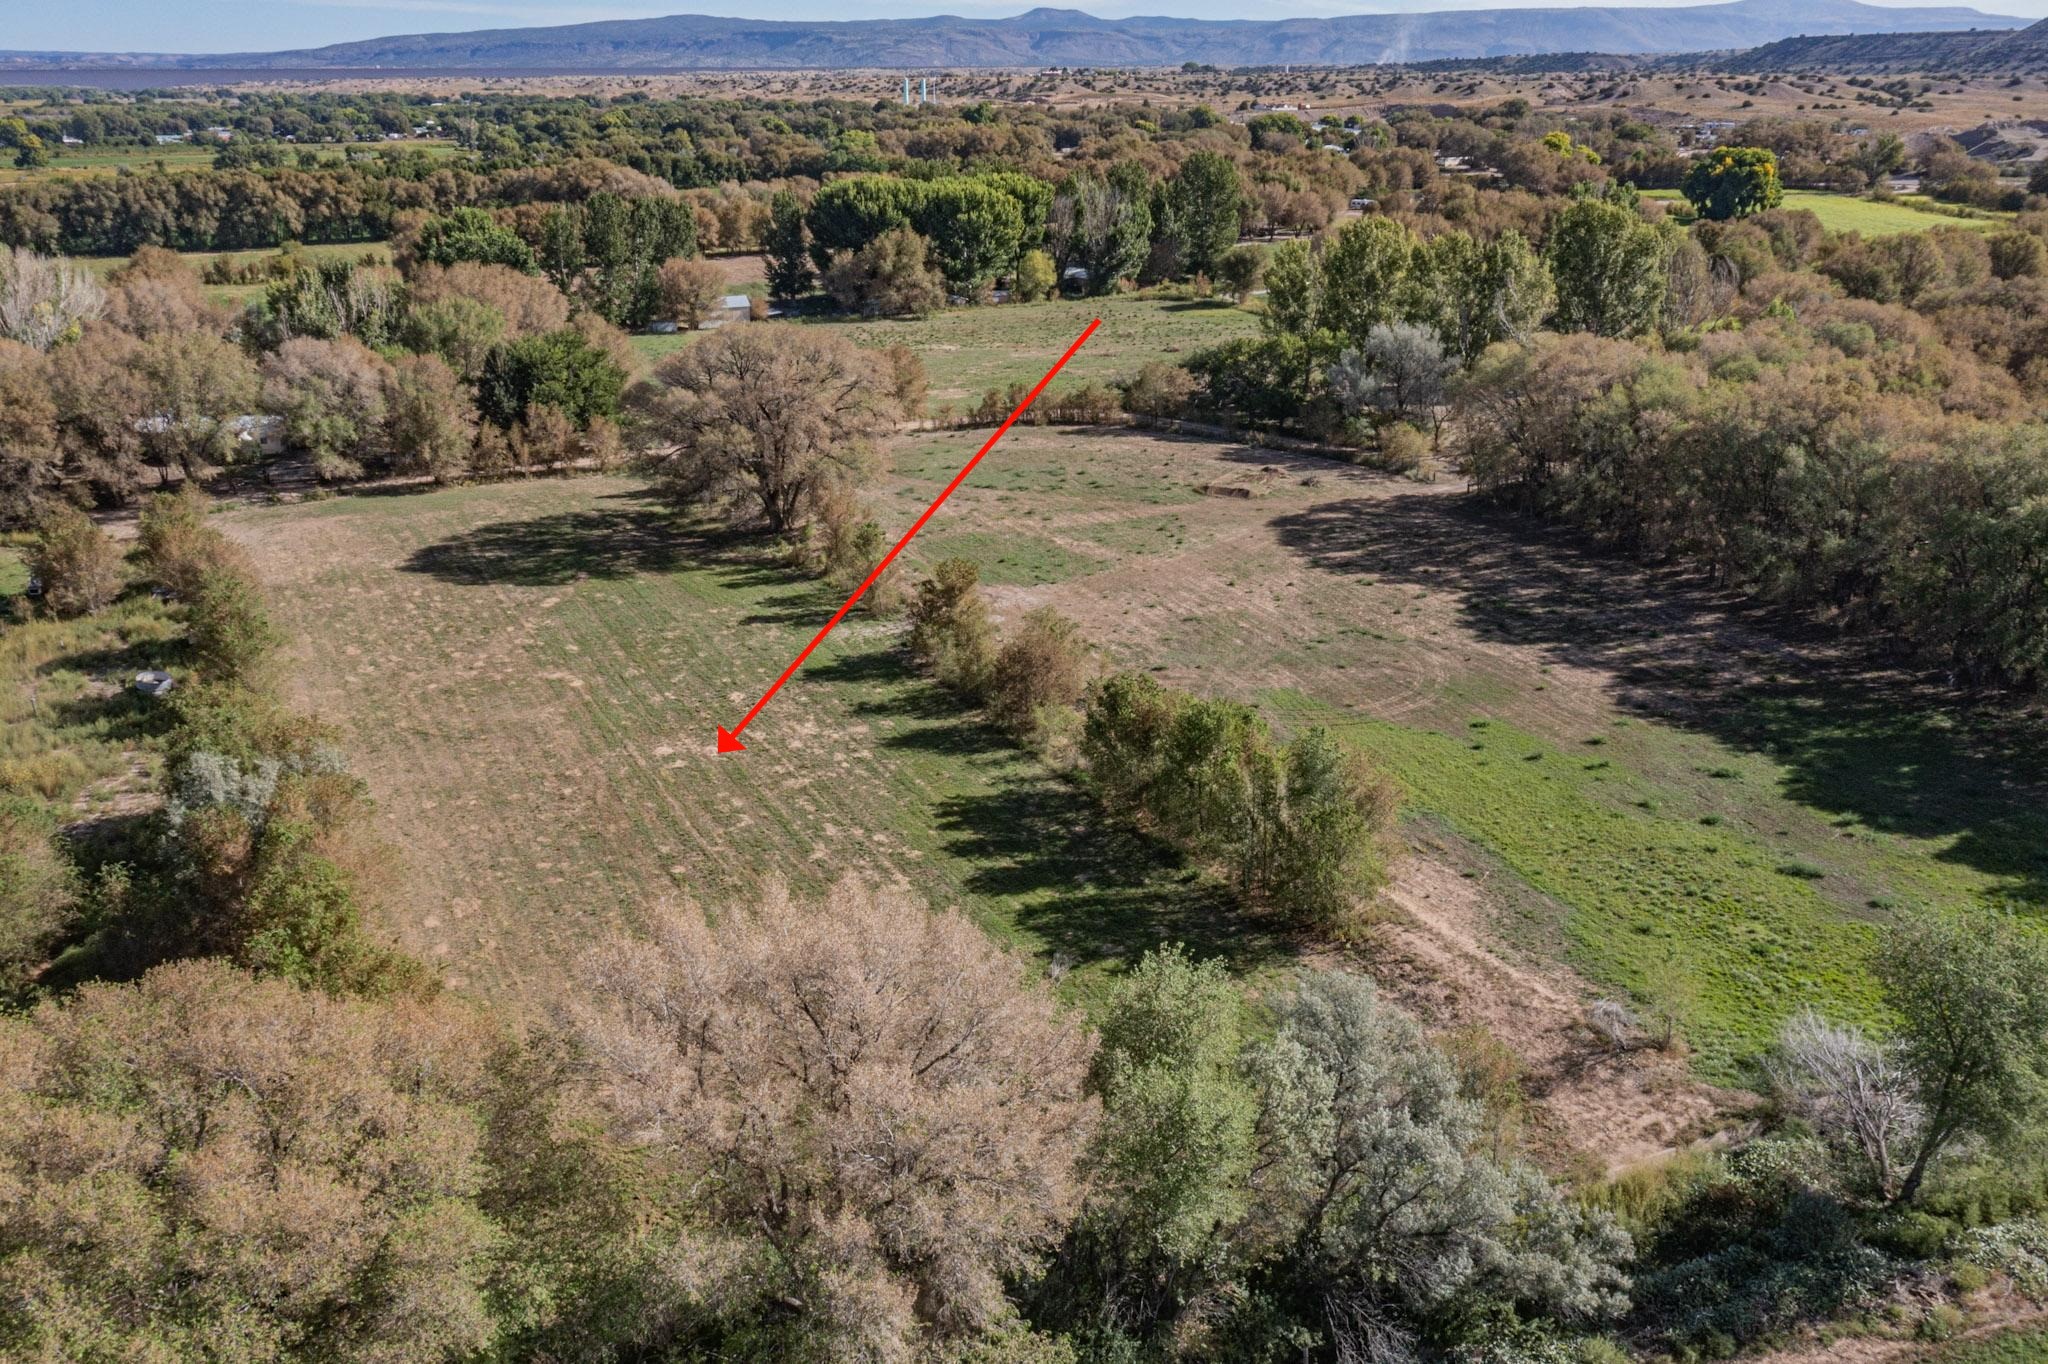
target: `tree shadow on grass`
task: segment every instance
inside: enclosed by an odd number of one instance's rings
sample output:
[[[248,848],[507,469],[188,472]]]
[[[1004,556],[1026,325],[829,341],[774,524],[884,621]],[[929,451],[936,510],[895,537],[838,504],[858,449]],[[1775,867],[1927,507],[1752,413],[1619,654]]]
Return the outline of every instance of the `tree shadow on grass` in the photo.
[[[1802,618],[1711,586],[1695,573],[1634,565],[1569,532],[1534,524],[1472,497],[1420,492],[1326,503],[1273,519],[1281,544],[1318,568],[1456,593],[1464,623],[1481,639],[1533,647],[1548,661],[1601,671],[1626,707],[1773,759],[1790,770],[1782,789],[1787,798],[1887,833],[1951,841],[1938,857],[1994,877],[2001,896],[2020,906],[2048,910],[2048,724],[2004,697],[1973,698],[1866,645],[1854,645]]]
[[[774,564],[762,536],[679,515],[648,491],[605,494],[599,506],[526,519],[489,522],[415,551],[400,567],[406,572],[424,574],[458,585],[554,586],[591,578],[612,580],[673,571],[687,564],[715,566],[728,575],[728,587],[790,582],[790,572]]]
[[[824,663],[806,667],[802,675],[807,683],[856,687],[863,693],[842,702],[851,713],[865,717],[882,717],[919,722],[916,727],[897,730],[879,740],[880,747],[958,755],[1016,752],[1015,742],[981,717],[971,702],[919,673],[901,650],[879,643],[874,647],[842,653]]]
[[[972,893],[1015,900],[1014,923],[1076,966],[1103,961],[1131,962],[1154,946],[1179,940],[1199,957],[1224,957],[1239,972],[1284,962],[1298,954],[1295,944],[1258,917],[1247,914],[1229,888],[1185,864],[1172,850],[1106,815],[1089,793],[1067,778],[1038,769],[1004,778],[992,792],[943,800],[935,807],[935,824],[950,855],[974,867],[963,884]]]

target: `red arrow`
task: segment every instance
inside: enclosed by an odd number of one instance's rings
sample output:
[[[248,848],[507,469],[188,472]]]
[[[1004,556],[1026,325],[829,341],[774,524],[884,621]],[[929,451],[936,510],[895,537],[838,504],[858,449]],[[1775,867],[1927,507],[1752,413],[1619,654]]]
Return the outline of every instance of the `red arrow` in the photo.
[[[1009,429],[1017,421],[1100,325],[1099,317],[1091,322],[1011,413],[873,569],[865,579],[732,729],[717,726],[716,752],[729,753],[746,749],[738,737],[909,543]]]

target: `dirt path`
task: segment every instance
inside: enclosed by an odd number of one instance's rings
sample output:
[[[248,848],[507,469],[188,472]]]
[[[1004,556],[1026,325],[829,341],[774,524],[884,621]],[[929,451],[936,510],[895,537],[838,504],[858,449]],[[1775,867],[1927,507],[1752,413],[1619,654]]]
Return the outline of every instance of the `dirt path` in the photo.
[[[1370,969],[1398,1002],[1430,1026],[1442,1029],[1478,1024],[1515,1051],[1529,1068],[1524,1086],[1535,1106],[1532,1138],[1546,1159],[1615,1171],[1656,1158],[1729,1128],[1755,1097],[1696,1081],[1681,1058],[1646,1049],[1617,1054],[1588,1034],[1582,1019],[1598,993],[1567,966],[1527,958],[1505,945],[1485,883],[1420,847],[1400,862],[1384,898],[1394,914],[1376,933]]]

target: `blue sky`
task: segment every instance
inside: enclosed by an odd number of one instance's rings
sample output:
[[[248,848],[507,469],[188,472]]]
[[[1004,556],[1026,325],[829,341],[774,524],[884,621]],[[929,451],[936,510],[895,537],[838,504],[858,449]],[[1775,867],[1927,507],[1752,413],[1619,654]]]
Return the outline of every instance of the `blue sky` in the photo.
[[[791,0],[721,3],[711,0],[368,0],[0,0],[0,50],[213,52],[266,51],[392,34],[567,23],[691,12],[796,19],[907,17],[941,12],[999,17],[1030,9],[1030,0]],[[1241,0],[1107,0],[1096,4],[1061,2],[1106,17],[1163,13],[1208,18],[1263,17],[1510,5],[1523,0],[1265,0],[1250,8]],[[1990,12],[2037,17],[2048,14],[2048,0],[1977,0],[1973,7]],[[1700,0],[1606,0],[1613,4],[1695,3]],[[1571,0],[1527,0],[1556,6]]]

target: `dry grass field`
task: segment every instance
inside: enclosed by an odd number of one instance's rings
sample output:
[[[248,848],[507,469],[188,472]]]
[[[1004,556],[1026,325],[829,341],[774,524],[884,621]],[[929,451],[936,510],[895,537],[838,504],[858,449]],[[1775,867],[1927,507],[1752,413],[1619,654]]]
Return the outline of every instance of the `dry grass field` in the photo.
[[[1281,726],[1331,723],[1406,788],[1408,856],[1361,961],[1437,1022],[1483,1020],[1533,1058],[1566,1140],[1618,1153],[1669,1144],[1725,1100],[1671,1067],[1587,1068],[1575,1030],[1584,1002],[1606,992],[1667,1004],[1687,1018],[1697,1076],[1734,1082],[1784,1013],[1808,1000],[1853,1018],[1875,1009],[1864,963],[1872,923],[1903,903],[2040,905],[2048,896],[2048,781],[2022,761],[2038,737],[1998,734],[1944,697],[1905,694],[1913,685],[1681,580],[1648,577],[1562,537],[1493,516],[1449,485],[1422,485],[1318,460],[1134,432],[1025,427],[1011,434],[927,531],[914,555],[977,557],[1003,617],[1048,601],[1080,619],[1107,659],[1198,690],[1258,700]],[[739,716],[836,603],[757,541],[678,521],[630,480],[593,478],[354,498],[230,513],[225,524],[255,551],[296,644],[296,687],[306,703],[339,722],[408,866],[396,935],[463,986],[541,1000],[582,941],[664,895],[719,897],[771,873],[807,883],[853,868],[906,882],[1066,970],[1067,992],[1084,1002],[1144,946],[1181,938],[1256,975],[1302,950],[1161,849],[1105,826],[1081,791],[982,726],[904,665],[892,623],[854,615],[749,729],[746,755],[715,758],[712,727]],[[903,438],[877,505],[888,525],[905,525],[982,438],[961,432]],[[1250,499],[1203,497],[1199,484],[1252,483]]]

